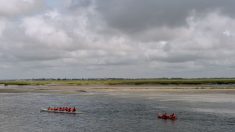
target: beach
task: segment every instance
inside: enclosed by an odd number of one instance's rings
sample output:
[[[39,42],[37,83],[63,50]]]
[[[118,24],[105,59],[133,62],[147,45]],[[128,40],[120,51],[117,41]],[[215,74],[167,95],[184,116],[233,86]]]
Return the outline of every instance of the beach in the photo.
[[[13,85],[5,86],[1,85],[3,86],[0,86],[0,93],[48,93],[75,94],[87,92],[86,93],[92,92],[93,94],[94,92],[99,93],[118,93],[141,94],[141,93],[146,94],[159,94],[164,93],[175,94],[179,93],[186,94],[205,94],[209,93],[211,94],[215,93],[228,94],[234,94],[235,92],[235,86],[231,85],[144,85],[138,86],[132,85],[134,86],[128,85],[109,86],[107,85],[83,85],[79,86],[63,85],[55,85],[29,86],[31,85],[25,86]]]

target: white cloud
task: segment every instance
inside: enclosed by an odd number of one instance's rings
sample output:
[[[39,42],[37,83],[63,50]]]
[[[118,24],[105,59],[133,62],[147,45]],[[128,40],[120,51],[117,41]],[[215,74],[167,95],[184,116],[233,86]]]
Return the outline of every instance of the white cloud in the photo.
[[[42,5],[42,0],[6,0],[8,1],[4,0],[0,0],[0,16],[12,16],[20,14],[29,12],[38,8]]]
[[[46,18],[45,16],[42,15],[36,16],[24,18],[21,26],[24,28],[26,36],[42,44],[45,44],[51,48],[57,48],[55,47],[64,48],[69,45],[72,41],[72,40],[67,34],[64,29],[61,29],[58,24],[56,20],[54,15],[50,18]],[[48,13],[45,15],[48,16]],[[51,13],[50,11],[49,13]]]
[[[194,64],[196,68],[197,67],[205,68],[209,65],[219,66],[224,65],[225,62],[230,62],[230,65],[235,65],[233,62],[235,54],[233,51],[235,49],[234,40],[235,40],[234,36],[229,35],[229,37],[223,33],[227,28],[231,32],[235,32],[235,19],[224,15],[218,12],[213,12],[204,16],[198,17],[200,16],[193,16],[194,18],[189,20],[186,26],[177,28],[171,29],[173,33],[177,32],[178,34],[168,40],[168,43],[163,47],[159,49],[158,47],[154,48],[146,48],[142,51],[149,51],[145,52],[146,56],[153,59],[155,62],[159,62],[163,63],[167,62],[168,65],[171,66],[175,63],[181,64],[184,68],[188,64],[186,63],[193,62],[189,65]],[[195,69],[190,66],[187,69]],[[155,44],[161,46],[157,41]],[[188,18],[193,18],[191,16]]]
[[[153,26],[134,33],[129,33],[110,27],[102,16],[96,9],[95,5],[86,6],[86,8],[70,9],[63,11],[56,9],[48,9],[39,14],[33,14],[29,16],[23,16],[17,20],[6,17],[6,14],[15,14],[20,10],[21,13],[30,9],[35,2],[30,0],[25,1],[21,0],[31,7],[20,6],[16,9],[6,8],[4,18],[0,19],[0,60],[1,68],[7,69],[4,74],[10,73],[11,70],[20,73],[24,69],[28,69],[28,78],[32,77],[36,74],[43,76],[43,71],[54,73],[54,77],[64,75],[66,71],[75,77],[82,77],[78,74],[83,73],[83,76],[98,77],[144,77],[179,76],[189,76],[212,75],[211,72],[205,72],[208,70],[214,69],[213,77],[218,72],[224,69],[230,70],[230,68],[235,66],[235,44],[234,46],[235,19],[217,11],[212,11],[204,15],[197,15],[196,13],[185,18],[186,25],[176,26],[172,27],[168,26]],[[197,71],[203,71],[200,75]],[[0,11],[3,15],[3,8]],[[17,2],[12,0],[12,3]]]

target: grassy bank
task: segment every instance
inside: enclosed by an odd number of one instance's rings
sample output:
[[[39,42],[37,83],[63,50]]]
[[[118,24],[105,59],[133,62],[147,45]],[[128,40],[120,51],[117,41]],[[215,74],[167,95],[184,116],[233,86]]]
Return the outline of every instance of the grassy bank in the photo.
[[[0,81],[0,84],[7,86],[8,85],[211,85],[230,84],[235,84],[235,78],[227,79],[211,79],[205,78],[207,79],[108,79],[94,80],[96,79],[90,80],[21,80],[13,81],[15,80],[7,81]]]

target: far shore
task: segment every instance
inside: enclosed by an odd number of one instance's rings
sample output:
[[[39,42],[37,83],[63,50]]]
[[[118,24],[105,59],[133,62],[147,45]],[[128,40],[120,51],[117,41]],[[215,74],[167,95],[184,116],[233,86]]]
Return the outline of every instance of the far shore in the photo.
[[[0,93],[41,93],[62,94],[71,94],[92,93],[113,93],[120,94],[124,93],[133,94],[137,93],[138,94],[169,94],[211,94],[215,93],[228,94],[235,94],[235,86],[231,85],[178,85],[143,85],[139,86],[133,85],[118,85],[113,86],[105,85],[83,85],[79,86],[63,85],[46,85],[38,86],[30,85],[24,86],[14,85],[6,86],[2,85],[1,87],[0,85]]]

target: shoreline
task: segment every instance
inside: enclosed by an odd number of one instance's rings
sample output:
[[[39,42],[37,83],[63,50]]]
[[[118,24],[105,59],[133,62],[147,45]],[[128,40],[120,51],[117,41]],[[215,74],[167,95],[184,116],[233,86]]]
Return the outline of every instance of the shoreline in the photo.
[[[52,86],[48,85],[36,86],[30,85],[24,86],[12,85],[10,86],[1,86],[0,89],[0,93],[49,93],[54,94],[52,93],[63,94],[71,94],[90,93],[88,92],[97,93],[121,93],[119,94],[126,93],[133,94],[138,93],[149,94],[153,93],[158,94],[164,93],[169,94],[179,94],[177,93],[184,94],[203,94],[212,93],[231,94],[235,94],[235,86],[230,86],[218,85],[214,86],[208,85],[159,85],[143,85],[139,86],[125,85],[114,86],[100,85],[84,85],[80,86],[60,85],[54,85]]]

